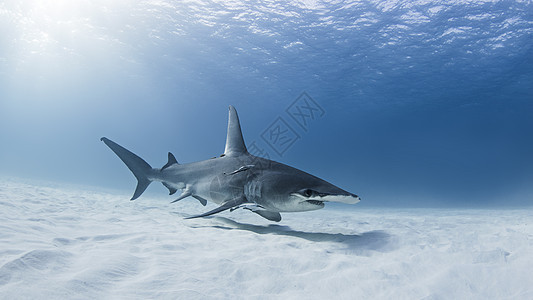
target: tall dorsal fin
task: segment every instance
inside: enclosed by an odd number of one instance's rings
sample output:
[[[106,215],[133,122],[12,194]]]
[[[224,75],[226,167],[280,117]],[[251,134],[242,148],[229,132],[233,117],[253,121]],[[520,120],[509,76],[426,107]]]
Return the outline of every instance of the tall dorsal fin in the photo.
[[[229,114],[227,134],[226,144],[224,152],[225,156],[235,156],[247,153],[247,150],[243,138],[242,134],[239,120],[236,109],[232,106],[229,106]]]

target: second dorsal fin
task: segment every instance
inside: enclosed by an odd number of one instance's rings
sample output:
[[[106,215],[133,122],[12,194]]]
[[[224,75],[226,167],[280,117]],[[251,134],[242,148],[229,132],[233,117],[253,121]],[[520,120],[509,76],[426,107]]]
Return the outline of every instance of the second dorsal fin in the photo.
[[[168,152],[168,162],[161,168],[161,172],[162,171],[167,168],[174,164],[178,164],[178,163],[174,155],[170,152]]]

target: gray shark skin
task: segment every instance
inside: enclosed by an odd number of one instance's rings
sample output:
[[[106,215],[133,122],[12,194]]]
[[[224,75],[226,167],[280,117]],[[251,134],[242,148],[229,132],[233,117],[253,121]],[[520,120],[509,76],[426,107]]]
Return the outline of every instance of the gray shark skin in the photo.
[[[219,157],[187,164],[179,164],[172,153],[168,152],[168,162],[161,168],[153,168],[140,157],[105,137],[100,138],[126,165],[132,172],[138,181],[137,187],[131,200],[137,199],[145,190],[152,181],[158,181],[168,188],[170,196],[178,190],[182,190],[182,194],[173,202],[192,196],[205,206],[208,200],[215,203],[220,207],[203,214],[187,218],[188,219],[203,217],[229,210],[241,208],[249,210],[269,220],[279,222],[281,218],[280,212],[298,212],[316,210],[324,207],[324,202],[338,202],[350,204],[354,204],[360,201],[359,197],[317,177],[287,165],[252,155],[247,151],[243,138],[237,113],[234,107],[230,105],[226,144],[224,153]]]

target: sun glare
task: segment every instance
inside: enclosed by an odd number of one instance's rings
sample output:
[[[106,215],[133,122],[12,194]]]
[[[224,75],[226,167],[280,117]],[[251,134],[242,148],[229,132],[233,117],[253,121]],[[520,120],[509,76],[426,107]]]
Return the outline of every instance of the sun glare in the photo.
[[[87,79],[95,76],[94,67],[103,66],[109,69],[114,67],[112,58],[117,48],[117,42],[112,39],[108,31],[116,22],[108,15],[109,10],[117,12],[124,1],[115,1],[111,4],[101,1],[71,0],[32,0],[18,2],[14,1],[0,4],[0,17],[8,24],[7,29],[0,29],[7,50],[0,54],[0,62],[4,76],[4,93],[15,96],[3,99],[6,109],[18,112],[26,110],[30,106],[32,111],[44,110],[59,113],[65,105],[80,101],[78,97],[63,97],[78,87],[85,88],[89,83]]]

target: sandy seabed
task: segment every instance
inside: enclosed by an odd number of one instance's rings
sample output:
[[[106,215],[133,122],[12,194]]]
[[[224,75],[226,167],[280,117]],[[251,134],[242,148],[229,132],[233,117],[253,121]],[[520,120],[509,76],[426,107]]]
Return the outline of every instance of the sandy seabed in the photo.
[[[171,205],[172,198],[143,197],[135,201],[127,201],[131,195],[65,187],[29,184],[21,181],[2,179],[0,183],[0,298],[7,299],[117,299],[147,298],[176,299],[343,299],[533,299],[533,209],[495,210],[452,209],[371,209],[352,206],[301,213],[285,213],[280,223],[273,223],[247,211],[224,212],[213,218],[184,220],[183,217],[207,211],[215,206],[202,207],[193,197]]]

